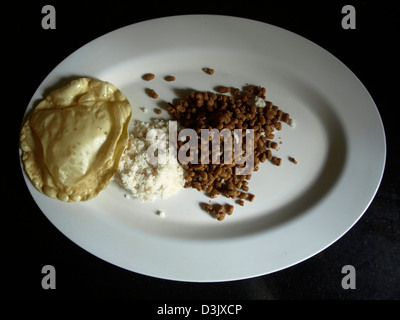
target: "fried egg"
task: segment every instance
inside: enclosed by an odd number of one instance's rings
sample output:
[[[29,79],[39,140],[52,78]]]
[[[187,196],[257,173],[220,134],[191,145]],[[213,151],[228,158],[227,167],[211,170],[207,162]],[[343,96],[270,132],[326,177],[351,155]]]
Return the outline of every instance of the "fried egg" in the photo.
[[[109,184],[110,180],[118,169],[120,158],[128,143],[128,127],[132,112],[130,103],[120,90],[108,82],[90,78],[82,78],[72,81],[69,85],[53,91],[32,111],[22,128],[20,136],[20,147],[22,151],[22,160],[27,174],[35,187],[49,197],[67,202],[85,201],[94,197]]]

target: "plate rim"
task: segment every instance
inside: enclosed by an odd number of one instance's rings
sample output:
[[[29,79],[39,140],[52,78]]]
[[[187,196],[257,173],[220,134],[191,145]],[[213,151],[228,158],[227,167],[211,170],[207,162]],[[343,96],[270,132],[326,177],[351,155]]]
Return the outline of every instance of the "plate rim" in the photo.
[[[94,253],[96,248],[85,248],[80,241],[76,242],[68,236],[63,228],[57,225],[57,220],[47,214],[42,207],[43,204],[37,201],[37,196],[35,196],[35,190],[25,172],[21,161],[21,168],[27,185],[34,200],[42,212],[52,223],[61,232],[80,247],[94,255],[110,263],[131,271],[154,277],[174,280],[196,282],[215,282],[235,280],[250,278],[275,272],[292,266],[306,260],[324,250],[338,240],[352,228],[361,218],[372,202],[379,188],[385,171],[387,155],[387,148],[385,131],[383,122],[378,109],[372,97],[364,85],[353,72],[353,71],[337,58],[324,48],[302,36],[292,31],[287,30],[280,27],[256,20],[252,20],[247,18],[219,15],[203,15],[191,14],[189,15],[181,15],[156,18],[135,23],[113,30],[85,44],[70,54],[63,60],[46,76],[33,95],[28,105],[26,112],[32,107],[34,101],[40,90],[50,77],[53,74],[69,59],[78,53],[84,47],[91,46],[104,39],[124,29],[127,30],[141,24],[150,24],[156,22],[186,18],[207,19],[229,19],[247,21],[247,23],[256,23],[268,27],[272,27],[281,32],[289,33],[296,37],[300,37],[304,41],[317,47],[327,53],[345,68],[358,82],[371,101],[380,122],[380,127],[384,144],[384,150],[382,167],[380,170],[380,175],[374,192],[365,208],[345,231],[317,251],[313,250],[313,253],[307,255],[302,258],[295,259],[292,263],[279,268],[272,269],[265,273],[256,273],[245,276],[227,276],[220,274],[212,278],[202,277],[198,275],[189,280],[187,273],[184,277],[169,275],[164,277],[155,270],[147,273],[144,269],[134,270],[136,267],[131,268],[123,263],[117,263],[108,260],[116,258],[112,253],[109,258],[105,258]],[[243,241],[250,243],[257,239],[250,236]],[[226,240],[219,244],[222,248],[226,246]],[[139,236],[144,236],[147,241],[155,241],[142,234]],[[177,245],[176,241],[171,241],[168,245]]]

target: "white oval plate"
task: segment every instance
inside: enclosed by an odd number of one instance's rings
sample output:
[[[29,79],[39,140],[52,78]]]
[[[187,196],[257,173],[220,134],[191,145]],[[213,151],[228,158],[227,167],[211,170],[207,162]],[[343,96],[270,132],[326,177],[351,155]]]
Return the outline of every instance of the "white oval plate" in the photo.
[[[264,86],[267,90],[267,98],[292,116],[296,127],[285,126],[277,133],[275,141],[282,142],[275,154],[283,159],[280,167],[265,162],[250,181],[250,191],[256,195],[255,201],[246,203],[244,207],[236,205],[233,214],[220,223],[201,210],[199,203],[211,200],[194,189],[184,189],[169,199],[146,203],[124,197],[125,192],[113,182],[96,198],[84,203],[66,203],[48,198],[34,188],[25,174],[26,183],[39,208],[61,232],[78,245],[98,257],[123,268],[146,275],[174,280],[208,282],[241,279],[270,273],[291,266],[316,254],[338,239],[357,222],[372,200],[380,183],[384,168],[386,153],[384,129],[377,109],[367,90],[349,69],[328,52],[311,42],[293,33],[267,24],[245,19],[223,16],[191,15],[156,19],[128,26],[109,33],[87,44],[62,61],[45,79],[32,97],[27,111],[50,90],[61,86],[78,77],[88,76],[111,82],[125,93],[133,106],[133,118],[145,120],[156,116],[153,109],[184,95],[191,89],[211,90],[218,85],[241,87],[247,83]],[[152,88],[160,95],[158,100],[151,99],[145,92],[146,88]],[[149,72],[155,73],[157,77],[149,83],[141,79],[142,75]],[[215,68],[215,74],[211,76],[202,71],[203,67]],[[176,82],[167,82],[163,78],[168,75],[176,76]],[[222,196],[214,200],[220,203],[233,203]],[[287,160],[290,155],[298,160],[297,166]],[[157,209],[165,212],[165,218],[156,215]],[[145,107],[150,111],[144,114],[139,107]],[[160,117],[169,117],[165,110]]]

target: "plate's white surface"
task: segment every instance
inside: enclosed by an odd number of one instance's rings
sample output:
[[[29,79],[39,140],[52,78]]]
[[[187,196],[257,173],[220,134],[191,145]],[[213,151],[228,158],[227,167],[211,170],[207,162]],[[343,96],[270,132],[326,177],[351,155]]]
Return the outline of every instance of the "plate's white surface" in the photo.
[[[208,202],[209,198],[193,189],[184,189],[170,199],[147,203],[125,198],[123,190],[113,183],[96,198],[85,203],[66,203],[48,198],[37,191],[24,173],[28,187],[41,210],[59,230],[78,245],[95,255],[111,263],[136,272],[161,278],[189,281],[219,281],[241,279],[274,272],[302,261],[319,252],[334,242],[356,223],[373,199],[382,177],[386,154],[385,135],[379,114],[368,92],[350,70],[329,53],[306,39],[285,30],[263,23],[234,17],[197,15],[162,18],[131,25],[105,35],[89,43],[68,57],[49,74],[32,97],[28,110],[50,90],[65,84],[74,78],[88,76],[111,82],[125,93],[133,106],[133,118],[145,120],[155,116],[153,109],[187,93],[188,89],[211,90],[218,85],[241,87],[247,83],[266,86],[268,99],[290,114],[295,121],[295,128],[286,125],[276,135],[276,141],[283,142],[275,153],[284,160],[279,168],[266,162],[250,181],[250,191],[256,195],[255,201],[242,207],[236,204],[233,214],[220,223],[200,209],[199,203]],[[150,99],[145,92],[145,88],[154,88],[159,95],[159,100]],[[150,82],[143,81],[140,76],[149,72],[155,73],[158,77]],[[203,66],[214,68],[216,73],[212,77],[202,71]],[[162,78],[167,75],[176,75],[176,82],[167,82]],[[286,159],[292,155],[299,161],[296,166]],[[163,219],[154,213],[158,210],[166,211]],[[214,201],[233,203],[222,196]],[[139,107],[145,107],[150,111],[144,114]]]

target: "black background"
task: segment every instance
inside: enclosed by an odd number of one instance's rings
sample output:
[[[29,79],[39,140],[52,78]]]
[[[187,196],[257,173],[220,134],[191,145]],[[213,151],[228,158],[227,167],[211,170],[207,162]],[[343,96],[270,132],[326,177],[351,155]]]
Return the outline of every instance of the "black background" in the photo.
[[[3,81],[2,118],[3,142],[7,145],[2,153],[3,171],[2,248],[2,290],[9,298],[34,299],[95,299],[158,299],[162,301],[172,299],[220,299],[224,300],[271,299],[285,300],[294,299],[384,299],[391,300],[400,298],[400,270],[399,163],[398,72],[398,24],[399,12],[394,9],[393,1],[319,1],[267,1],[261,2],[248,2],[223,1],[183,3],[167,2],[129,2],[109,1],[109,3],[76,1],[59,2],[25,1],[2,6]],[[316,43],[333,54],[353,71],[369,91],[379,110],[385,127],[388,152],[385,172],[381,185],[373,202],[357,224],[333,245],[310,259],[282,271],[252,279],[220,283],[188,283],[157,279],[127,271],[99,259],[77,246],[57,230],[38,209],[23,180],[18,157],[18,139],[23,115],[32,95],[48,73],[70,54],[88,42],[108,32],[130,24],[154,18],[183,14],[219,14],[243,17],[265,22],[294,32]],[[41,286],[41,269],[48,263],[56,268],[57,289],[44,291]],[[51,3],[56,9],[56,30],[45,30],[41,27],[42,7]],[[356,10],[356,30],[344,30],[341,26],[342,6],[352,4]],[[341,287],[342,267],[349,264],[356,268],[356,290],[345,290]],[[13,125],[10,133],[9,122]]]

